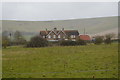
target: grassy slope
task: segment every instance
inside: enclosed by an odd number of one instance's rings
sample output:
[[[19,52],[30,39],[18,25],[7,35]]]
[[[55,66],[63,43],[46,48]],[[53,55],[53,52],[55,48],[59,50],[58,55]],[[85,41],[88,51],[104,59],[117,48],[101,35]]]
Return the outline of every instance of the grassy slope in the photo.
[[[82,33],[83,35],[84,29],[85,28],[86,28],[86,32],[89,34],[94,34],[108,30],[114,29],[118,27],[118,22],[117,24],[118,19],[117,16],[113,16],[115,17],[108,17],[94,18],[78,19],[65,20],[61,20],[47,21],[21,21],[7,20],[3,20],[2,23],[3,30],[17,31],[15,30],[30,32],[39,32],[41,30],[45,30],[46,28],[51,30],[52,29],[55,27],[57,27],[59,29],[63,28],[68,29],[75,29],[79,31],[81,35]]]
[[[57,47],[39,48],[30,48],[14,47],[6,48],[8,49],[3,49],[3,78],[9,77],[22,78],[29,78],[52,77],[73,77],[86,78],[90,78],[94,75],[97,78],[110,78],[117,77],[117,72],[118,48],[117,44],[114,44],[110,45],[95,45],[79,46],[61,47]],[[107,70],[105,69],[110,70],[112,71],[96,71],[99,70]]]

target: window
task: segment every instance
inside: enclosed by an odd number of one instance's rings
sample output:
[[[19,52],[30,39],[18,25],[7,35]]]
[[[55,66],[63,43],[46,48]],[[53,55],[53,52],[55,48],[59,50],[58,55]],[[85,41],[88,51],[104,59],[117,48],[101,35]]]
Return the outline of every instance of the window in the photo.
[[[71,38],[73,38],[73,35],[71,35]]]
[[[71,38],[75,38],[75,35],[71,35]]]
[[[49,38],[51,38],[50,34],[48,37]]]
[[[73,35],[75,39],[75,37],[77,36]]]
[[[58,35],[58,38],[60,38],[60,35]]]
[[[45,38],[45,36],[42,37]]]
[[[56,35],[53,35],[53,38],[56,38]]]

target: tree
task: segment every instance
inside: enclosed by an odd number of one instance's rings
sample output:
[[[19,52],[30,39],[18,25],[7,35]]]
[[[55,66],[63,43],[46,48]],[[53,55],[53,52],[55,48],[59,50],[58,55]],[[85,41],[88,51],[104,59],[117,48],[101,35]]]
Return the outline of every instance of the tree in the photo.
[[[106,34],[105,37],[104,43],[109,44],[111,44],[112,40],[111,39],[116,35],[112,33],[109,34]]]
[[[10,32],[5,30],[5,31],[2,32],[2,36],[9,36],[9,34]]]
[[[14,34],[14,38],[13,43],[17,45],[25,44],[26,42],[26,41],[21,33],[22,32],[16,31]]]
[[[7,31],[3,31],[2,34],[2,47],[4,48],[8,48],[6,47],[10,45],[9,32]]]
[[[10,41],[8,37],[6,36],[2,36],[2,44],[3,48],[8,48],[6,47],[10,45]]]
[[[47,40],[42,38],[43,37],[37,36],[35,36],[31,38],[30,42],[27,42],[29,43],[25,46],[30,47],[43,47],[48,46],[48,41]]]
[[[101,36],[96,36],[95,39],[94,43],[96,44],[100,44],[103,43],[103,38],[105,37]]]

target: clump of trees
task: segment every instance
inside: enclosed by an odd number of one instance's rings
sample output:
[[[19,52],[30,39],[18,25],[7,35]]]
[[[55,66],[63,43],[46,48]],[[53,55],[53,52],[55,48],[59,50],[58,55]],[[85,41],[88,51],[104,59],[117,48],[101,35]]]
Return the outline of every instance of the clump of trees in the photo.
[[[103,41],[104,37],[102,36],[96,36],[94,42],[94,44],[102,44],[104,40]]]
[[[2,46],[3,48],[7,48],[8,45],[9,47],[10,43],[10,39],[8,31],[4,31],[3,33],[2,31]]]
[[[8,48],[6,47],[10,45],[10,39],[6,36],[2,36],[2,47],[4,48]]]
[[[2,34],[2,46],[3,48],[7,48],[7,46],[19,45],[23,45],[27,43],[25,42],[27,42],[23,36],[20,31],[13,32],[3,31]]]
[[[25,39],[21,33],[22,32],[16,31],[13,36],[14,40],[13,38],[12,44],[15,45],[22,45],[26,44],[27,41]]]
[[[112,43],[112,38],[114,38],[115,34],[111,33],[109,34],[104,35],[106,36],[97,36],[95,37],[93,42],[96,44],[103,44],[101,43],[110,44]]]
[[[33,37],[32,37],[30,41],[27,43],[26,47],[43,47],[48,46],[48,41],[47,40],[42,38],[39,36],[35,36]]]
[[[107,44],[111,44],[112,40],[113,37],[114,39],[115,34],[111,33],[112,34],[106,34],[105,37],[104,43]]]

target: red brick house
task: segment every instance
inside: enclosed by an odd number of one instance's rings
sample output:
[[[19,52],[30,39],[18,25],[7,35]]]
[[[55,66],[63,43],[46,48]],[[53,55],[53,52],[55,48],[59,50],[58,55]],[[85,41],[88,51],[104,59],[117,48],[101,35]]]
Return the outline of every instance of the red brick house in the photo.
[[[79,36],[81,40],[90,41],[91,39],[89,35],[81,35]]]
[[[76,41],[76,39],[79,35],[79,34],[78,30],[64,30],[64,28],[60,30],[57,30],[57,28],[52,29],[54,30],[47,30],[47,29],[44,31],[40,31],[40,36],[43,38],[45,38],[49,41],[54,41],[67,40],[71,39],[72,41]]]

